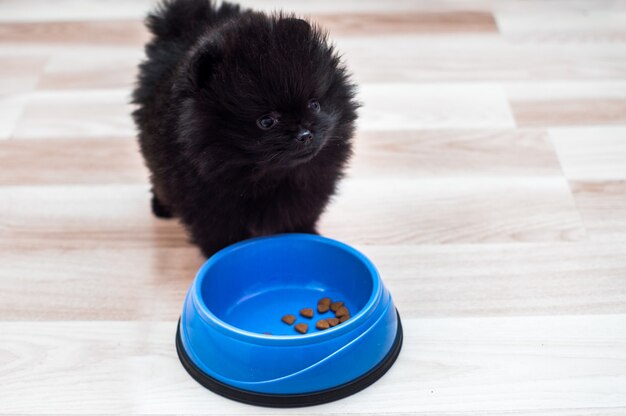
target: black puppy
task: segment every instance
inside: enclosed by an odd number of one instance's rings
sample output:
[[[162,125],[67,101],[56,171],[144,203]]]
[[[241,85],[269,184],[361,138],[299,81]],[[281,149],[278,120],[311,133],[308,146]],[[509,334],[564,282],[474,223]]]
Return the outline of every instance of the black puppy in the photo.
[[[207,257],[226,245],[249,237],[286,232],[315,233],[317,220],[328,202],[351,154],[351,144],[356,116],[355,88],[337,54],[320,31],[303,20],[281,14],[272,15],[240,9],[238,5],[223,2],[219,8],[207,0],[170,0],[162,3],[158,9],[147,17],[146,24],[154,36],[146,48],[147,60],[141,64],[137,87],[132,98],[139,107],[133,114],[139,130],[140,147],[151,174],[154,214],[160,217],[178,216],[189,230],[193,240]]]

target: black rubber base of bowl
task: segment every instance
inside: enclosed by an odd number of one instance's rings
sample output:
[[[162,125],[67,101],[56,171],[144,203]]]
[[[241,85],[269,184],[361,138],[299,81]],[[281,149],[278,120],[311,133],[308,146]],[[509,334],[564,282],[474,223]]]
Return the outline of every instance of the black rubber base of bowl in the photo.
[[[341,399],[356,393],[371,385],[385,374],[393,364],[398,356],[402,346],[403,332],[399,314],[398,319],[397,335],[389,352],[374,368],[356,379],[338,386],[321,391],[299,394],[268,394],[239,389],[223,383],[201,371],[191,360],[183,348],[180,336],[180,319],[178,324],[176,338],[176,347],[179,358],[186,371],[200,384],[210,390],[227,398],[241,402],[258,406],[286,408],[312,406],[326,403]]]

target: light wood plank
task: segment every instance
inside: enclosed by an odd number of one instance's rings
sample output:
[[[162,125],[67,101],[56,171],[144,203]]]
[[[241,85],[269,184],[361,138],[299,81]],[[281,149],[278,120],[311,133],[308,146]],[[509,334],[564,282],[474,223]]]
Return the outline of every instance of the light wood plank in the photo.
[[[305,17],[314,20],[327,29],[340,34],[368,33],[375,23],[378,33],[430,33],[479,32],[496,33],[497,29],[493,16],[489,12],[456,10],[454,11],[427,11],[411,12],[401,11],[393,13],[366,13],[352,14],[339,13],[335,14],[307,13]],[[101,44],[135,43],[142,44],[148,39],[148,34],[143,26],[142,19],[132,20],[91,21],[69,21],[0,23],[0,33],[3,42],[40,42],[43,37],[46,43],[78,43]]]
[[[571,185],[576,204],[589,235],[593,240],[602,241],[613,241],[620,247],[626,246],[626,181],[608,181],[596,182],[574,181]]]
[[[510,65],[510,59],[499,58],[507,55],[510,50],[499,36],[467,34],[461,36],[427,35],[419,36],[403,34],[396,36],[336,36],[331,33],[337,44],[338,49],[344,54],[349,67],[354,73],[356,81],[362,82],[407,82],[479,80],[489,82],[499,79],[526,79],[527,73],[523,67]],[[387,47],[391,43],[393,47]]]
[[[586,100],[598,99],[617,100],[626,98],[626,79],[614,80],[591,80],[584,82],[574,81],[566,79],[559,80],[540,82],[536,81],[516,82],[508,82],[503,84],[504,89],[508,98],[512,101],[533,101],[531,100],[543,101],[551,99],[566,100],[566,101],[579,99]]]
[[[9,22],[85,21],[143,19],[147,11],[155,5],[156,0],[110,0],[104,3],[96,2],[85,3],[75,0],[58,0],[51,4],[48,0],[3,0],[0,21]],[[314,2],[306,0],[248,0],[241,2],[242,6],[270,12],[281,9],[302,13],[355,12],[353,11],[366,12],[410,11],[440,12],[464,10],[483,11],[491,11],[492,0],[448,0],[444,2],[434,2],[427,0],[396,0],[382,3],[376,0],[344,0],[340,2],[333,0],[318,0]],[[28,7],[24,7],[27,1]]]
[[[497,80],[556,80],[564,78],[571,79],[623,79],[626,75],[626,50],[620,42],[596,44],[590,43],[512,43],[497,35],[474,35],[469,33],[462,36],[439,34],[434,35],[405,33],[398,35],[381,32],[384,36],[372,37],[365,25],[361,33],[352,28],[350,33],[342,33],[340,24],[320,22],[324,28],[328,29],[339,50],[346,58],[349,68],[360,82],[454,81],[467,80],[490,82]],[[75,44],[70,51],[56,43],[0,43],[0,48],[17,55],[40,53],[53,55],[41,85],[46,88],[67,88],[75,84],[81,88],[123,88],[128,88],[134,75],[137,62],[142,53],[141,48],[130,44]],[[328,15],[331,21],[341,19],[340,15]],[[389,15],[399,19],[405,19],[402,13]],[[128,21],[128,26],[140,26],[140,22]],[[400,27],[390,26],[388,30],[410,30]],[[390,49],[386,47],[387,43],[393,43],[394,47]]]
[[[361,82],[411,82],[478,81],[487,82],[516,80],[520,81],[601,80],[613,79],[617,81],[626,79],[626,40],[600,43],[586,42],[530,42],[506,39],[499,35],[484,34],[443,35],[413,35],[409,34],[377,36],[359,35],[345,36],[331,33],[357,80]]]
[[[60,51],[52,54],[38,85],[38,89],[49,90],[65,89],[69,90],[84,89],[131,88],[134,84],[136,78],[137,66],[144,57],[141,48],[110,48],[92,47],[91,50],[65,51]]]
[[[454,245],[416,245],[358,246],[376,265],[403,316],[412,317],[443,317],[550,315],[620,313],[626,312],[626,287],[623,280],[626,275],[626,244],[580,242],[563,244],[559,243]]]
[[[4,167],[0,172],[0,185],[86,184],[111,184],[148,183],[148,172],[140,155],[137,142],[132,138],[110,138],[86,140],[80,139],[67,139],[13,140],[0,142],[0,166]]]
[[[586,1],[571,2],[565,1],[544,2],[538,1],[527,2],[507,1],[497,5],[495,13],[499,28],[504,35],[524,33],[540,34],[544,33],[571,34],[575,33],[579,35],[583,33],[598,34],[625,34],[626,14],[623,2],[606,0],[601,0],[596,2]]]
[[[626,317],[622,315],[600,315],[596,316],[554,317],[438,319],[404,319],[405,344],[396,365],[379,381],[365,390],[345,400],[321,406],[286,411],[293,414],[365,414],[389,411],[389,403],[393,403],[395,412],[439,414],[462,411],[466,414],[504,411],[511,408],[549,411],[553,409],[597,407],[599,412],[626,405],[626,337],[613,329],[626,326]],[[129,409],[142,414],[206,413],[208,409],[219,409],[221,414],[276,414],[276,410],[248,407],[222,398],[205,390],[186,374],[177,359],[173,343],[176,320],[164,322],[96,322],[0,323],[0,331],[12,341],[0,348],[0,367],[6,372],[0,390],[3,398],[0,409],[2,413],[41,412],[49,413],[113,412]]]
[[[620,81],[597,81],[581,83],[567,82],[510,83],[505,86],[515,120],[519,126],[555,126],[613,124],[626,124],[626,81]]]
[[[364,104],[358,120],[358,127],[363,130],[384,130],[474,128],[506,128],[515,126],[503,91],[499,86],[488,84],[482,85],[477,83],[456,85],[448,84],[435,85],[405,84],[382,84],[365,84],[360,87],[360,99]]]
[[[0,187],[0,249],[6,247],[20,247],[28,249],[33,247],[80,248],[116,247],[120,249],[135,247],[187,247],[187,238],[179,224],[175,221],[160,220],[153,217],[150,210],[149,185],[101,185],[99,186],[78,186]]]
[[[545,131],[541,130],[497,129],[465,129],[463,130],[411,130],[389,131],[366,131],[358,133],[355,139],[355,155],[350,165],[349,176],[356,179],[371,178],[379,178],[389,176],[413,178],[443,176],[461,177],[498,176],[506,177],[515,176],[561,176],[562,172],[552,145]]]
[[[355,155],[349,166],[348,176],[358,179],[388,176],[430,177],[438,175],[455,176],[464,175],[479,176],[492,175],[515,176],[561,176],[561,168],[546,133],[541,130],[473,130],[369,131],[357,133],[355,140]],[[146,183],[148,175],[139,152],[135,137],[91,139],[65,139],[13,140],[0,143],[0,165],[7,167],[0,171],[0,184],[13,185]],[[33,163],[37,163],[37,169],[32,168]]]
[[[422,12],[369,13],[311,14],[307,17],[318,23],[326,30],[335,35],[370,34],[374,26],[377,34],[414,33],[453,33],[457,32],[466,33],[497,33],[497,27],[493,16],[487,12],[467,10],[469,11],[429,12]]]
[[[267,11],[282,9],[313,18],[328,30],[360,88],[361,108],[355,155],[346,181],[322,218],[321,233],[355,245],[375,262],[405,321],[405,347],[396,365],[377,383],[353,397],[320,407],[287,410],[251,407],[220,398],[199,386],[182,369],[173,346],[175,326],[188,287],[203,259],[176,221],[156,220],[150,213],[147,174],[138,151],[128,101],[147,32],[141,21],[156,0],[56,0],[0,0],[0,413],[5,414],[228,414],[490,416],[503,415],[566,416],[626,415],[626,156],[624,148],[626,103],[626,0],[444,0],[389,0],[248,0],[241,5]]]
[[[341,184],[341,191],[322,218],[320,228],[321,233],[352,244],[435,244],[534,241],[570,241],[585,238],[585,232],[575,207],[566,181],[559,178],[480,178],[459,180],[455,178],[352,180]]]
[[[164,247],[140,248],[60,249],[53,246],[41,249],[5,248],[0,255],[0,315],[3,320],[41,321],[48,320],[168,320],[181,314],[183,300],[190,284],[198,269],[204,260],[197,249],[191,246],[178,248]]]
[[[343,183],[340,193],[322,218],[320,232],[347,242],[372,244],[539,241],[566,241],[582,239],[585,235],[565,181],[551,178],[525,179],[477,179],[460,182],[451,178],[415,180],[350,180]],[[186,244],[184,236],[176,222],[152,219],[149,209],[148,187],[144,185],[86,186],[10,187],[0,188],[0,225],[5,231],[0,237],[0,246],[25,247],[41,244],[70,248],[111,246],[124,247],[180,246]],[[46,206],[46,216],[41,215],[40,206]],[[525,211],[518,210],[521,203],[526,207]],[[447,222],[436,221],[443,216]]]
[[[132,1],[120,0],[112,0],[105,2],[92,1],[88,3],[75,0],[62,0],[54,2],[43,0],[3,0],[1,7],[0,21],[9,23],[22,22],[28,23],[37,22],[78,21],[107,19],[112,20],[141,19],[150,8],[155,5],[156,0],[136,0]]]
[[[571,180],[580,180],[584,181],[591,180],[615,180],[626,179],[626,127],[619,127],[591,127],[550,129],[550,135],[566,177]]]
[[[405,318],[430,317],[509,316],[626,313],[626,289],[623,284],[626,273],[626,246],[621,243],[568,243],[449,245],[362,245],[358,246],[376,265],[402,314]],[[31,321],[58,320],[167,320],[179,315],[185,294],[203,259],[196,247],[176,247],[121,248],[117,247],[62,249],[53,247],[36,249],[4,248],[0,256],[0,315],[5,320]]]
[[[11,94],[0,97],[0,140],[5,140],[11,138],[16,128],[16,126],[22,114],[27,103],[27,98],[25,95],[17,94]]]
[[[521,126],[548,126],[571,125],[618,124],[626,124],[626,98],[622,99],[590,99],[562,100],[554,99],[538,101],[512,102],[511,106],[517,124]]]
[[[110,137],[131,137],[136,133],[130,114],[134,107],[130,105],[130,91],[126,90],[108,89],[110,90],[70,91],[41,91],[27,95],[23,114],[20,118],[12,137],[18,139],[85,138],[83,139]]]
[[[66,45],[77,44],[86,44],[127,45],[132,44],[140,48],[149,38],[147,31],[142,26],[141,21],[134,21],[130,24],[124,21],[111,20],[113,21],[91,21],[87,22],[75,21],[47,22],[38,22],[0,23],[0,43],[20,43],[61,44]]]
[[[34,89],[45,66],[48,61],[48,56],[17,56],[5,55],[0,54],[0,99],[9,94],[12,94],[30,91]]]

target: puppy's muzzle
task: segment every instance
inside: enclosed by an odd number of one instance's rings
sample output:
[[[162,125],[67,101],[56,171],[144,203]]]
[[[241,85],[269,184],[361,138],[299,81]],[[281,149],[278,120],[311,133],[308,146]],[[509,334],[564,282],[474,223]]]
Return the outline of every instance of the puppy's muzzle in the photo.
[[[311,131],[307,129],[301,128],[297,134],[296,139],[299,142],[306,144],[310,144],[313,140],[314,137]]]

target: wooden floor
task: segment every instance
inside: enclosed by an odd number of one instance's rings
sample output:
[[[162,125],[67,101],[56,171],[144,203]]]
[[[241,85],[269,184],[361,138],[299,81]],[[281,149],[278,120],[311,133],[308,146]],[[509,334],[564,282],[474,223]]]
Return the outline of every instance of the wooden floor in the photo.
[[[173,345],[176,323],[186,291],[202,259],[177,223],[153,219],[149,210],[147,176],[135,143],[128,96],[147,35],[140,22],[151,1],[1,0],[0,5],[0,413],[300,414],[541,415],[626,415],[626,1],[350,0],[249,0],[244,4],[270,11],[279,6],[312,17],[330,30],[360,84],[361,110],[356,153],[349,175],[320,223],[323,234],[355,245],[375,261],[403,316],[406,344],[395,366],[379,382],[355,396],[324,406],[286,411],[257,408],[229,401],[202,389],[180,366]]]

